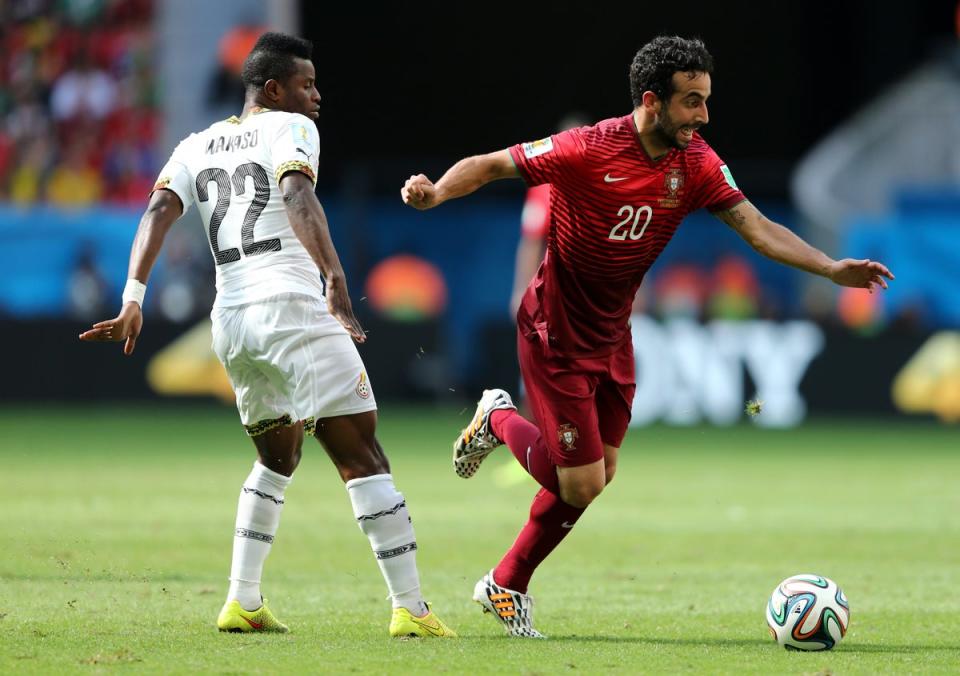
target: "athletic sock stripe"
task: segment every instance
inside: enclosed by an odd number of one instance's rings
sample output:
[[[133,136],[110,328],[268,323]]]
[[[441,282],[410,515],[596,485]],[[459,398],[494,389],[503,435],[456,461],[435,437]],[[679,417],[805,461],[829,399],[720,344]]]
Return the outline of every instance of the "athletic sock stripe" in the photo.
[[[416,550],[417,546],[416,542],[412,542],[393,549],[387,550],[374,551],[375,556],[378,560],[383,559],[392,558]]]
[[[402,508],[406,507],[405,501],[402,501],[393,507],[387,510],[385,510],[372,514],[366,515],[362,515],[356,518],[357,521],[373,520],[384,516],[396,514]]]
[[[268,544],[272,544],[274,540],[274,536],[242,528],[236,528],[235,532],[235,536],[248,538],[264,542]]]
[[[276,497],[262,492],[256,489],[243,486],[241,490],[245,493],[252,493],[261,498],[269,500],[273,502],[278,505],[284,505],[284,498],[276,498]]]

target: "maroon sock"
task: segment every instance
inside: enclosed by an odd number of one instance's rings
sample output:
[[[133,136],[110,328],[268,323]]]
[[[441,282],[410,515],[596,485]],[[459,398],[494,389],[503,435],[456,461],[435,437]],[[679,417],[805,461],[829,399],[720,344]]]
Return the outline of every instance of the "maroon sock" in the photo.
[[[585,509],[573,507],[565,503],[555,494],[545,489],[540,489],[532,502],[529,519],[512,546],[494,570],[494,580],[496,584],[518,592],[526,593],[532,574],[539,565],[556,547],[570,531]]]
[[[506,444],[520,464],[541,486],[554,493],[559,493],[559,482],[556,470],[556,466],[550,458],[539,429],[512,409],[494,411],[491,415],[491,428],[496,437]]]

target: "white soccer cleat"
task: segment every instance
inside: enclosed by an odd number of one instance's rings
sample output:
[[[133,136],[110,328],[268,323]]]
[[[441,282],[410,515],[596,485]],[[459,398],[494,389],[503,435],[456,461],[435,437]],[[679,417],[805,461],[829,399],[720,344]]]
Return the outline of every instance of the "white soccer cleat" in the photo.
[[[488,574],[484,575],[475,585],[473,599],[482,606],[484,612],[493,614],[504,627],[508,635],[516,637],[545,639],[545,636],[532,627],[533,598],[528,595],[499,586],[494,581],[492,569]]]
[[[509,394],[501,389],[485,389],[470,424],[462,431],[453,445],[453,464],[456,474],[463,478],[469,478],[474,475],[485,458],[497,447],[503,444],[493,433],[490,427],[490,416],[494,410],[516,409]]]

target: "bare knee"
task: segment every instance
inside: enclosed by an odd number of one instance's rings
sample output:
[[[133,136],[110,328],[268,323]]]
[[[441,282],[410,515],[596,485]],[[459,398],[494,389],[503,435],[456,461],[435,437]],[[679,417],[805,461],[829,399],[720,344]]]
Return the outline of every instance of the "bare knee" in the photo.
[[[385,452],[375,436],[376,417],[374,411],[366,413],[323,419],[316,426],[315,435],[336,467],[341,478],[345,482],[355,479],[391,472]]]
[[[561,483],[560,489],[561,493],[560,497],[566,503],[574,507],[584,509],[604,490],[604,484],[598,481],[580,481],[567,484]]]
[[[257,449],[259,462],[270,470],[286,476],[291,476],[299,464],[302,454],[303,429],[300,423],[294,425],[279,427],[252,438]]]
[[[616,472],[616,463],[605,463],[605,485],[609,485],[613,479]]]

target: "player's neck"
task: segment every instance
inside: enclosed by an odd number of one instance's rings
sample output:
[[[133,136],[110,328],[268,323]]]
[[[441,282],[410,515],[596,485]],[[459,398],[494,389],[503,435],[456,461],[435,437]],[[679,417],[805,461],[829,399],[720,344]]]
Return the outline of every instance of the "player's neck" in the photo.
[[[249,115],[268,110],[271,108],[263,102],[258,100],[256,97],[251,97],[246,99],[243,109],[240,116],[241,121]]]
[[[645,152],[651,160],[656,161],[662,158],[670,151],[670,147],[663,143],[656,132],[655,121],[652,119],[648,119],[644,112],[639,109],[635,109],[632,116],[638,138]]]

